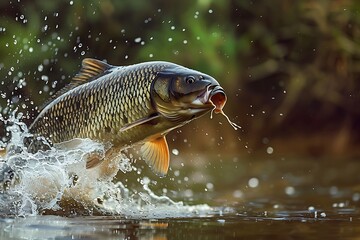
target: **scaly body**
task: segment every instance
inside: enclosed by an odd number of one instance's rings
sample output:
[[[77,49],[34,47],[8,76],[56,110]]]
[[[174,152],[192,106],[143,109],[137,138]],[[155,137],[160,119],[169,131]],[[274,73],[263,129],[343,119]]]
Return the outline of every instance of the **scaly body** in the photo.
[[[221,109],[227,100],[225,94],[216,81],[208,75],[168,62],[151,62],[122,67],[113,66],[94,59],[85,59],[80,73],[75,76],[71,84],[65,89],[56,94],[52,101],[44,107],[38,116],[30,127],[32,133],[48,138],[53,143],[58,143],[77,138],[88,138],[108,144],[114,149],[120,149],[138,142],[144,142],[142,150],[144,158],[157,174],[164,175],[168,168],[169,156],[165,137],[166,133],[173,129],[181,126],[213,109],[212,99],[217,102],[215,107]],[[102,159],[95,159],[87,167],[95,167]]]
[[[49,137],[52,142],[57,143],[77,138],[88,138],[103,141],[108,141],[115,145],[124,145],[134,143],[144,139],[144,136],[150,136],[166,129],[166,123],[161,126],[150,127],[151,125],[140,125],[121,132],[121,128],[140,119],[156,114],[156,110],[153,107],[150,98],[150,91],[151,81],[156,77],[156,73],[169,64],[158,62],[153,64],[142,64],[125,67],[115,68],[111,72],[92,81],[70,90],[54,100],[47,106],[44,109],[31,126],[30,130],[35,132],[40,135]]]

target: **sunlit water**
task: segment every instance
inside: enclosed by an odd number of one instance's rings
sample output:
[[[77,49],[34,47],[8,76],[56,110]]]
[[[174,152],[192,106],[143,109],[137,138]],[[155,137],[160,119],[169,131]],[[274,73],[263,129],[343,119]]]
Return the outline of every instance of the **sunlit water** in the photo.
[[[8,142],[2,144],[7,150],[7,154],[0,159],[1,166],[0,221],[0,239],[245,239],[272,238],[331,239],[348,238],[353,239],[360,235],[359,221],[360,184],[360,163],[355,159],[336,160],[324,159],[280,158],[275,157],[242,159],[237,156],[229,156],[227,160],[214,159],[212,156],[200,155],[194,161],[187,159],[185,167],[179,155],[172,163],[173,167],[165,179],[160,179],[145,168],[141,168],[133,155],[129,153],[122,153],[115,163],[119,170],[119,174],[105,179],[99,179],[95,170],[85,170],[86,155],[95,151],[101,152],[105,146],[87,139],[77,140],[71,144],[55,146],[49,151],[32,154],[27,152],[23,144],[23,138],[29,135],[26,125],[21,121],[21,115],[15,113],[10,119],[1,119],[6,125],[11,137]],[[177,155],[178,150],[171,151]]]

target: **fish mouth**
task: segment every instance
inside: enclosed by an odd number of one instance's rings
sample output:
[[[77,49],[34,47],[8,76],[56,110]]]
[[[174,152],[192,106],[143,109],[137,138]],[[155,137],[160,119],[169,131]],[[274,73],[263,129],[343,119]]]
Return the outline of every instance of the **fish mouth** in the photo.
[[[201,93],[196,99],[197,100],[193,101],[193,105],[197,108],[201,108],[208,109],[212,107],[215,113],[219,113],[223,111],[222,110],[227,100],[227,97],[225,93],[223,88],[218,85],[209,85],[206,89],[206,90]]]
[[[223,108],[224,107],[227,100],[227,97],[225,93],[223,88],[219,86],[214,86],[216,87],[212,89],[209,95],[208,103],[209,101],[214,107],[214,111],[217,115],[217,113],[221,113]]]

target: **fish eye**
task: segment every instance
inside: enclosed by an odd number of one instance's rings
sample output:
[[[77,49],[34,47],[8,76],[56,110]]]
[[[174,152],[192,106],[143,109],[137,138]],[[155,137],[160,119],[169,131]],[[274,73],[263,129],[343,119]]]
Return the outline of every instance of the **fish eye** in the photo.
[[[186,79],[186,83],[191,84],[195,82],[195,78],[192,76],[188,76]]]

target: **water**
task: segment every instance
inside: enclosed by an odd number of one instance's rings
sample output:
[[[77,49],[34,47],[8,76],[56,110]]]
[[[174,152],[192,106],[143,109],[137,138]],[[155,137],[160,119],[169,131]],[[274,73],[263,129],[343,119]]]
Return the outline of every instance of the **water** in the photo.
[[[2,188],[0,195],[0,239],[259,239],[266,238],[280,239],[287,238],[315,239],[324,238],[333,239],[356,238],[359,234],[359,225],[360,177],[357,170],[360,164],[356,159],[312,159],[276,157],[272,154],[267,157],[258,158],[251,156],[242,157],[230,155],[220,161],[216,157],[200,154],[189,161],[190,155],[176,151],[172,159],[171,168],[167,177],[162,179],[155,176],[142,161],[136,158],[136,154],[125,152],[121,154],[115,163],[121,171],[104,179],[99,179],[96,170],[84,171],[86,156],[90,153],[103,151],[104,146],[88,139],[78,139],[66,144],[59,145],[47,152],[29,153],[23,148],[22,139],[29,134],[19,115],[15,113],[9,120],[2,119],[11,135],[10,141],[1,145],[8,147],[8,153],[0,159],[2,174],[1,178]]]
[[[270,239],[345,239],[354,239],[360,234],[359,219],[359,214],[357,210],[347,207],[336,209],[324,209],[318,210],[318,217],[315,217],[315,211],[301,210],[305,207],[297,201],[290,203],[282,202],[281,209],[274,209],[268,200],[263,199],[256,201],[251,201],[246,204],[229,209],[217,208],[213,213],[195,217],[152,218],[148,219],[137,218],[129,219],[119,216],[80,216],[75,217],[43,216],[34,216],[23,218],[4,218],[0,219],[0,225],[3,230],[0,234],[0,239]],[[320,213],[327,212],[325,217],[320,217]],[[267,209],[266,214],[263,209]]]
[[[119,215],[136,218],[167,217],[172,215],[181,217],[192,216],[194,212],[200,212],[212,210],[207,205],[187,206],[180,201],[176,202],[164,195],[157,195],[153,193],[149,186],[152,182],[149,178],[141,174],[141,170],[132,165],[132,154],[120,153],[116,160],[110,163],[116,171],[112,170],[104,177],[104,173],[99,173],[99,167],[86,170],[86,161],[89,154],[98,153],[103,153],[105,146],[89,139],[76,139],[56,145],[47,151],[39,151],[35,153],[29,153],[23,143],[25,138],[31,136],[26,126],[15,113],[8,120],[2,119],[11,138],[7,143],[2,143],[6,148],[6,153],[0,160],[1,188],[0,202],[2,215],[27,216],[32,216],[49,213],[66,216],[83,214],[90,215],[96,214]],[[117,170],[126,173],[135,172],[138,177],[139,186],[128,188],[122,183],[120,179],[116,179]]]

